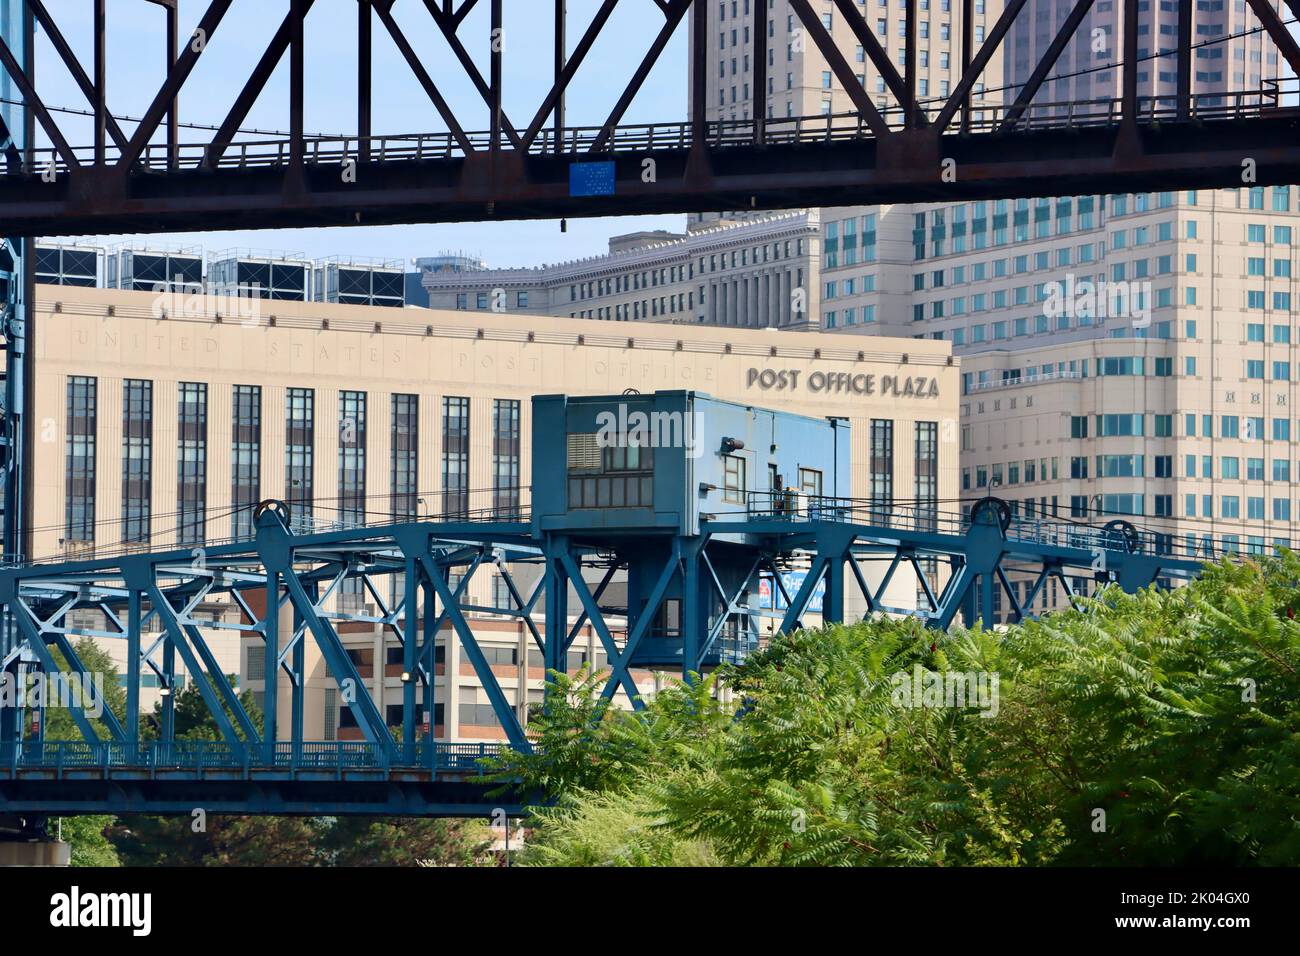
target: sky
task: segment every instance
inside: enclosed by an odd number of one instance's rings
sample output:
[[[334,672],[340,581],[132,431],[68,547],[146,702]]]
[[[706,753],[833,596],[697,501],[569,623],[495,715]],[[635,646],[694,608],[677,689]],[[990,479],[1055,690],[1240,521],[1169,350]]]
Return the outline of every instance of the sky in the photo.
[[[554,221],[505,222],[189,233],[150,237],[152,244],[204,246],[211,251],[240,247],[305,254],[309,258],[337,255],[409,260],[450,250],[483,257],[493,266],[533,266],[602,254],[611,235],[647,229],[684,229],[684,215],[569,220],[567,233]],[[289,7],[288,0],[235,0],[185,85],[180,105],[182,122],[219,125]],[[305,127],[308,133],[344,135],[356,132],[356,0],[317,0],[305,22]],[[654,0],[622,0],[568,89],[568,125],[601,125],[665,20]],[[141,117],[165,76],[163,10],[144,0],[109,0],[107,48],[110,111],[118,117]],[[551,86],[553,67],[553,4],[548,0],[503,0],[503,110],[516,126],[527,126]],[[374,131],[376,135],[443,131],[446,127],[378,18],[374,19]],[[392,13],[465,130],[487,130],[488,111],[420,0],[397,0]],[[685,120],[687,112],[687,25],[684,19],[624,119],[626,123]],[[47,106],[87,110],[89,105],[45,38],[37,44],[38,88]],[[288,58],[287,54],[243,124],[246,129],[272,132],[288,130]],[[88,73],[93,61],[89,0],[47,0],[48,7]],[[458,35],[485,78],[489,75],[489,0],[481,0],[462,24]],[[569,0],[568,48],[574,49],[599,6],[599,0]],[[59,127],[74,146],[93,142],[90,118],[56,112]],[[182,40],[191,35],[207,5],[207,0],[180,0]],[[206,143],[212,131],[181,128],[181,143]],[[129,237],[96,237],[95,244],[112,244]],[[135,124],[121,123],[128,136]]]

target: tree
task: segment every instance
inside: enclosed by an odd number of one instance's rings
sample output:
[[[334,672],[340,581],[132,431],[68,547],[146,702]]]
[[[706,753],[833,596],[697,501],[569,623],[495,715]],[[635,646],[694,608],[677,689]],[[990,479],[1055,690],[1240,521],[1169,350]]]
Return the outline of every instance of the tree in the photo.
[[[338,866],[472,866],[482,861],[491,842],[490,833],[480,821],[386,817],[339,817],[325,831],[317,849],[320,862]]]
[[[84,816],[57,818],[50,821],[50,830],[70,845],[72,866],[116,866],[120,863],[115,849],[105,834],[115,819],[110,815],[90,815]],[[118,671],[110,655],[89,638],[83,637],[73,647],[86,672],[92,677],[91,685],[103,690],[105,707],[121,721],[125,719],[126,695],[120,684]],[[82,732],[67,709],[48,705],[44,711],[45,739],[52,741],[83,739]],[[64,655],[56,648],[50,648],[61,673],[70,673],[70,668]],[[102,719],[92,719],[91,723],[101,739],[110,739],[108,727]]]
[[[102,686],[106,708],[120,721],[125,720],[126,696],[117,668],[110,655],[90,638],[82,637],[74,646],[74,651],[92,680],[88,683],[97,688]],[[62,707],[49,706],[44,710],[45,738],[51,741],[83,739],[83,734],[67,709]],[[65,657],[56,646],[49,648],[61,673],[70,674],[71,670]],[[92,719],[91,723],[101,740],[111,739],[108,725],[101,719]]]
[[[124,817],[111,834],[125,863],[132,865],[257,866],[470,865],[480,858],[488,840],[471,822],[379,817],[333,817],[223,816],[207,814],[201,817]],[[220,731],[195,683],[176,695],[174,713],[175,733],[180,740],[220,741]],[[264,717],[247,691],[239,698],[255,727],[261,731]],[[147,725],[151,736],[156,736],[161,724],[160,703]]]
[[[531,731],[537,740],[558,743],[557,754],[504,755],[493,768],[498,779],[542,787],[559,805],[536,813],[524,862],[568,865],[705,861],[742,865],[1296,864],[1300,856],[1294,809],[1300,799],[1300,559],[1286,551],[1277,557],[1211,566],[1189,587],[1127,595],[1112,586],[1075,608],[996,633],[956,628],[942,638],[915,621],[882,619],[785,635],[741,665],[663,692],[641,714],[591,708],[587,686],[538,717]],[[982,678],[990,700],[968,700],[952,692]],[[730,687],[739,706],[727,709],[716,701],[712,687]],[[902,691],[922,682],[928,690],[913,699]]]

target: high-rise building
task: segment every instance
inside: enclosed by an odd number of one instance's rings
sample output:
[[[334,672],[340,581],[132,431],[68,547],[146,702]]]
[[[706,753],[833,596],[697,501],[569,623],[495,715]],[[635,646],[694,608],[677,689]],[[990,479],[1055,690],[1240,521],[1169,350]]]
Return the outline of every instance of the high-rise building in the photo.
[[[1278,52],[1245,0],[1195,0],[1190,35],[1194,47],[1189,79],[1198,106],[1230,105],[1231,93],[1263,90],[1281,76]],[[1124,36],[1124,0],[1095,0],[1034,99],[1036,110],[1062,115],[1070,109],[1062,104],[1115,100],[1122,95]],[[1158,99],[1158,108],[1173,109],[1177,87],[1178,0],[1138,0],[1136,43],[1138,97]],[[1005,71],[1008,83],[1007,102],[1014,100],[1019,84],[1026,82],[1075,5],[1069,0],[1030,0],[1008,33]]]
[[[1184,556],[1205,556],[1216,548],[1254,552],[1300,541],[1300,418],[1295,410],[1300,367],[1294,281],[1300,232],[1300,189],[1280,187],[826,210],[820,275],[824,330],[852,334],[911,335],[950,341],[962,367],[962,497],[999,496],[1021,517],[1050,516],[1094,524],[1122,517],[1152,533],[1151,545]],[[877,254],[871,257],[856,237],[874,232]],[[892,257],[883,254],[888,235],[894,242]],[[874,231],[862,227],[878,215]]]
[[[758,102],[766,119],[814,122],[817,117],[856,113],[856,106],[788,0],[725,0],[707,5],[709,28],[706,117],[711,122],[746,121],[759,114]],[[916,97],[934,111],[953,91],[962,72],[962,3],[949,0],[921,0],[916,19],[915,57]],[[899,103],[840,10],[828,0],[810,4],[872,101],[894,123],[900,123]],[[901,77],[905,72],[908,43],[905,5],[899,0],[858,0],[857,8]],[[1003,72],[1001,58],[993,58],[972,90],[972,121],[984,119],[986,104],[1000,103]],[[972,51],[977,50],[1002,9],[1002,0],[973,0],[971,29]],[[753,61],[761,44],[766,49],[766,89],[755,92]],[[691,228],[722,218],[744,218],[752,214],[728,212],[691,215]],[[756,30],[765,32],[764,42],[759,45]]]
[[[619,321],[697,324],[803,330],[815,328],[820,313],[816,283],[810,281],[819,258],[821,233],[816,213],[802,211],[764,215],[750,220],[713,223],[685,234],[657,231],[612,237],[608,254],[560,264],[518,269],[446,268],[443,258],[417,259],[431,308],[521,313]]]

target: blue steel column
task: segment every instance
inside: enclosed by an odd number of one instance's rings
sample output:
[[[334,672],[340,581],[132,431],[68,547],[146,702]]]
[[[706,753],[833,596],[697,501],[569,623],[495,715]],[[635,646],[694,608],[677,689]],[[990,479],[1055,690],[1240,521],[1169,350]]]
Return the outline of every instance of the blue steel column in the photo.
[[[436,638],[437,634],[436,617],[436,594],[432,586],[420,577],[420,585],[423,596],[423,611],[420,623],[423,634],[423,666],[426,672],[425,693],[425,713],[429,723],[429,739],[431,743],[436,740]],[[431,759],[436,762],[436,747],[430,746]],[[448,726],[444,717],[444,727]]]
[[[268,568],[266,577],[265,608],[263,615],[263,631],[265,660],[264,665],[263,718],[264,722],[263,733],[267,762],[274,764],[278,727],[278,687],[280,642],[279,629],[280,608],[279,599],[279,572]]]
[[[408,556],[405,561],[403,611],[403,742],[409,751],[415,741],[416,679],[416,647],[418,639],[418,624],[419,576],[418,565],[414,557]],[[432,713],[428,712],[430,731],[432,737]],[[432,682],[432,672],[427,679]]]
[[[565,646],[568,633],[568,582],[562,557],[569,547],[566,537],[550,536],[545,541],[545,628],[544,665],[548,675],[546,682],[548,693],[552,682],[549,676],[550,671],[566,672],[567,655]]]
[[[295,766],[301,761],[302,756],[305,685],[305,620],[297,605],[293,603],[293,636],[294,644],[291,657],[292,680],[291,719],[292,761]],[[309,591],[313,603],[316,599],[316,591],[314,583]],[[291,566],[285,573],[292,573]]]
[[[169,744],[175,740],[175,700],[176,696],[175,665],[175,645],[171,635],[165,635],[163,643],[163,676],[166,692],[161,698],[162,723],[161,730],[161,739]]]
[[[0,550],[5,561],[29,553],[32,504],[28,481],[31,471],[31,446],[34,436],[29,410],[32,402],[31,380],[33,367],[31,308],[34,301],[34,239],[5,236],[0,233],[0,244],[7,239],[13,267],[7,274],[0,270],[5,292],[0,301],[5,349],[3,425],[0,429],[0,475],[3,483],[0,522]],[[0,147],[5,163],[31,169],[34,160],[35,119],[7,72],[0,68]],[[35,76],[34,19],[26,0],[0,0],[0,35],[28,75]],[[0,614],[0,656],[4,656],[23,642],[9,613]],[[21,718],[16,727],[21,734]],[[14,675],[21,673],[15,664]]]
[[[700,660],[704,637],[708,631],[707,608],[701,596],[700,554],[699,537],[680,539],[680,550],[683,566],[682,641],[683,650],[682,675],[684,680],[692,681],[692,674],[700,671]]]
[[[980,602],[980,620],[986,629],[992,628],[996,622],[993,607],[993,601],[995,581],[993,575],[989,573],[983,573],[980,577],[981,581]]]
[[[132,585],[128,598],[127,625],[127,670],[126,739],[131,742],[140,741],[139,722],[141,666],[141,592]]]
[[[828,623],[842,623],[844,619],[844,583],[845,557],[841,555],[835,555],[828,561],[826,575],[826,587],[823,602],[823,622]]]

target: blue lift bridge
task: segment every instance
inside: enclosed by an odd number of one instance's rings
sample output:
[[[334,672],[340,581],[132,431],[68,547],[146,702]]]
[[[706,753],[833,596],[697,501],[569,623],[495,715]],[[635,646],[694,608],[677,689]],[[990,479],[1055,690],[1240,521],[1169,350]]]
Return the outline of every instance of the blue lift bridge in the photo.
[[[26,818],[87,813],[128,813],[361,814],[469,816],[522,812],[531,795],[490,798],[478,762],[496,747],[530,748],[529,739],[475,636],[474,615],[486,612],[521,620],[550,670],[565,671],[567,650],[585,624],[593,627],[609,659],[605,697],[623,694],[634,709],[644,706],[630,672],[633,667],[700,673],[759,647],[764,617],[774,617],[781,632],[800,627],[820,595],[820,618],[829,622],[882,613],[918,615],[940,632],[959,618],[992,624],[995,589],[1004,595],[1012,620],[1028,616],[1046,581],[1086,575],[1130,590],[1197,574],[1201,560],[1158,551],[1157,541],[1122,521],[1102,527],[1012,517],[1003,502],[984,498],[965,511],[945,511],[935,502],[884,505],[851,497],[848,420],[821,420],[718,400],[696,391],[668,391],[647,395],[534,397],[533,496],[516,509],[456,513],[417,522],[299,530],[283,502],[258,505],[254,539],[56,564],[11,563],[0,570],[0,607],[8,623],[0,667],[12,682],[65,669],[90,681],[73,643],[84,635],[127,645],[126,718],[70,709],[82,740],[45,740],[42,714],[11,707],[0,710],[0,813]],[[504,746],[436,741],[421,732],[436,703],[435,644],[440,634],[458,639],[507,735]],[[401,729],[392,732],[340,638],[340,625],[351,620],[382,626],[402,655]],[[215,627],[234,628],[264,656],[266,675],[284,675],[280,693],[265,693],[261,728],[245,710],[204,635]],[[365,740],[313,741],[304,728],[305,652],[313,642]],[[174,693],[182,670],[199,690],[221,734],[219,743],[177,740]],[[496,568],[506,584],[507,607],[475,605],[467,588],[484,568]],[[141,686],[149,675],[165,690],[151,740],[142,735]],[[887,593],[899,574],[915,576],[920,606],[891,605]],[[238,608],[238,620],[218,624],[196,617],[196,608],[215,600]],[[348,582],[374,602],[367,614],[345,609],[337,598]],[[73,626],[77,611],[96,611],[101,627]],[[1008,582],[1012,574],[1033,582],[1021,603]]]

